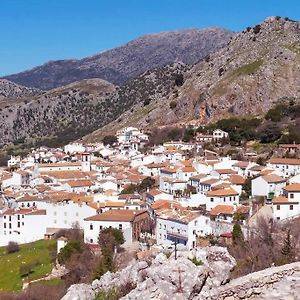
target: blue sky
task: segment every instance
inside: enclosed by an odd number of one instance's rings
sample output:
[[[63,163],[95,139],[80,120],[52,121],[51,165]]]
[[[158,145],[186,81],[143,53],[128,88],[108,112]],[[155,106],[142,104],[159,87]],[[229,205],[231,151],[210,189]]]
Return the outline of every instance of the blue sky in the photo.
[[[52,60],[70,58],[79,58],[97,53],[123,44],[139,36],[150,33],[188,28],[203,28],[211,26],[221,26],[236,31],[242,30],[246,27],[260,22],[268,16],[274,15],[287,16],[295,20],[300,20],[300,0],[179,0],[89,0],[0,0],[0,76],[25,70],[46,62]]]

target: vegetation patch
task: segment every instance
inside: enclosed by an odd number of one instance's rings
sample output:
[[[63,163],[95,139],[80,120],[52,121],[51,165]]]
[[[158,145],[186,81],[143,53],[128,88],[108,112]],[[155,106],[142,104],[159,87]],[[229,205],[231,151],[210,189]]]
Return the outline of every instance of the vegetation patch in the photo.
[[[233,72],[231,76],[236,77],[246,75],[250,75],[255,73],[263,63],[264,62],[263,59],[259,59],[253,62],[242,66],[237,69]]]
[[[50,240],[42,240],[31,243],[20,245],[19,248],[20,248],[18,252],[7,254],[6,247],[0,247],[0,268],[1,272],[0,281],[0,291],[20,291],[22,288],[23,280],[22,275],[20,272],[20,268],[25,265],[31,264],[37,261],[37,258],[39,263],[34,266],[31,271],[28,275],[28,279],[33,280],[44,277],[51,272],[52,268],[52,261],[51,252],[56,251],[56,241]]]

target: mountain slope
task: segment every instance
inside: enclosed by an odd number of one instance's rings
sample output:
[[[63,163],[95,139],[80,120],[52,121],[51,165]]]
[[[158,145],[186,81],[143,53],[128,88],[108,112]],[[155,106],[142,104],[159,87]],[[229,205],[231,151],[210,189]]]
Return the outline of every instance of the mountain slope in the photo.
[[[31,98],[28,97],[10,101],[10,105],[3,107],[0,101],[0,131],[3,133],[0,136],[0,147],[11,142],[17,143],[38,144],[43,143],[47,145],[52,145],[63,144],[81,137],[111,122],[116,119],[124,112],[129,109],[134,105],[139,105],[143,107],[146,112],[150,111],[152,105],[156,104],[158,100],[169,94],[176,84],[176,74],[184,73],[189,68],[180,62],[175,64],[151,71],[146,72],[140,76],[130,81],[125,86],[117,87],[106,81],[99,79],[90,79],[77,82],[71,84],[63,87],[57,88]]]
[[[287,99],[300,98],[300,23],[293,21],[273,17],[265,20],[262,24],[249,28],[233,37],[227,46],[194,66],[190,71],[185,74],[185,81],[183,86],[155,105],[149,113],[142,115],[138,115],[134,112],[128,111],[120,118],[126,120],[134,120],[120,123],[113,122],[104,127],[103,131],[112,131],[124,125],[133,125],[145,128],[162,125],[190,122],[191,121],[202,124],[232,115],[245,116],[252,114],[259,114],[265,112],[281,99]],[[97,137],[93,134],[88,137]]]
[[[89,57],[78,60],[67,60],[53,61],[24,72],[4,77],[7,79],[29,87],[33,87],[46,90],[61,86],[84,79],[91,78],[100,78],[118,85],[122,85],[146,71],[157,68],[180,61],[186,64],[194,64],[209,54],[223,47],[234,34],[226,29],[220,28],[209,28],[201,30],[195,29],[149,35],[134,40],[123,46]]]
[[[40,91],[36,89],[32,88],[30,88],[16,84],[5,79],[0,79],[0,101],[7,98],[18,98],[26,96],[32,96],[40,93]]]

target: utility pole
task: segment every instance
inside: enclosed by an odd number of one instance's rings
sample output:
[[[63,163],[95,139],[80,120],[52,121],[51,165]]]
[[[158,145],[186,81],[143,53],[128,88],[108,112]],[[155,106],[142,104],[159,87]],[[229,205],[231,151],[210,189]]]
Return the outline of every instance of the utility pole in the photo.
[[[174,247],[175,255],[175,260],[177,260],[177,241],[176,237],[174,243],[175,249]]]

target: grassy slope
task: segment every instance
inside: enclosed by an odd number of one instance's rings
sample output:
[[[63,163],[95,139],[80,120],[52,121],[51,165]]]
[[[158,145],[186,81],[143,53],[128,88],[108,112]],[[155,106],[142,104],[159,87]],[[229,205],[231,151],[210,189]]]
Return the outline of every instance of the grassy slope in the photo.
[[[31,280],[37,279],[43,277],[51,271],[52,267],[51,259],[49,253],[49,248],[56,248],[56,241],[50,240],[51,241],[41,240],[33,243],[20,245],[20,251],[15,253],[10,254],[6,254],[6,247],[0,247],[0,291],[20,291],[22,288],[22,279],[19,273],[19,269],[23,262],[28,263],[34,260],[38,260],[40,263],[33,271],[29,278]]]

